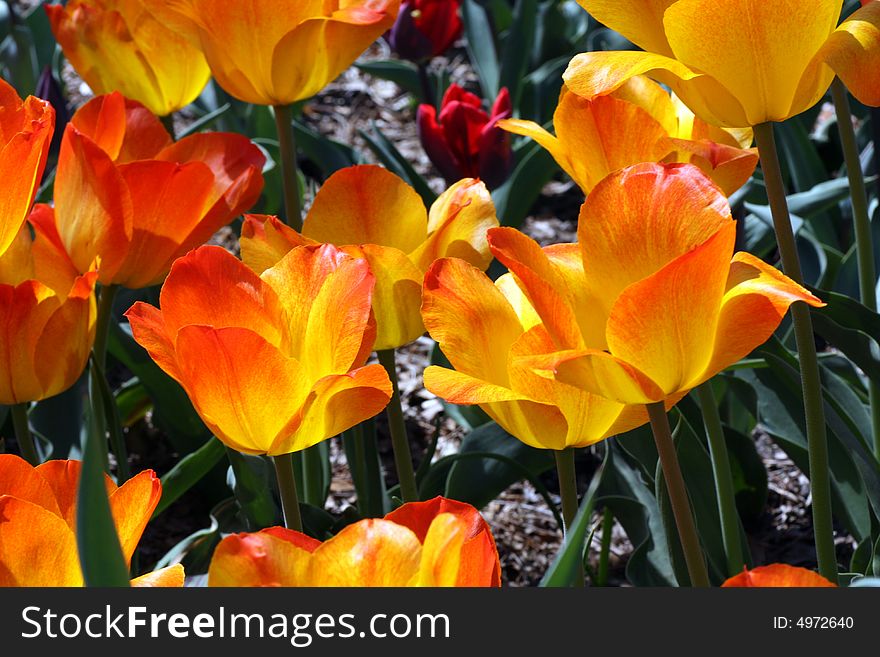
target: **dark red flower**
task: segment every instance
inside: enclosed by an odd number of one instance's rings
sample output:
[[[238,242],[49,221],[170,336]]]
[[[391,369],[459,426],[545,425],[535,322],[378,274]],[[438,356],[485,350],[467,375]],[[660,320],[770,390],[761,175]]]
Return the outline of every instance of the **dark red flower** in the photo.
[[[396,21],[388,36],[391,47],[400,57],[414,61],[419,61],[442,54],[461,36],[463,24],[459,15],[461,0],[404,0]]]
[[[428,156],[449,184],[468,177],[481,179],[490,189],[498,188],[509,177],[513,163],[510,135],[497,126],[497,121],[512,117],[512,108],[508,90],[503,88],[495,101],[490,114],[486,114],[479,97],[453,84],[444,95],[439,116],[433,106],[423,103],[418,110],[418,125],[421,142]]]

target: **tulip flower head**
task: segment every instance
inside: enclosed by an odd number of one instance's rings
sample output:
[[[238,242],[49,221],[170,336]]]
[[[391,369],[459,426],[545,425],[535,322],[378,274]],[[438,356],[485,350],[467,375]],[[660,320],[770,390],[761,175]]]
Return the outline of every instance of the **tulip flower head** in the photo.
[[[72,0],[65,5],[53,4],[44,6],[56,38],[71,64],[96,94],[108,94],[115,91],[141,103],[157,115],[164,116],[183,108],[197,98],[210,78],[210,71],[200,50],[166,22],[160,12],[166,0]]]
[[[93,293],[97,276],[94,270],[81,275],[66,253],[55,228],[52,207],[37,205],[11,245],[0,257],[0,352],[0,404],[9,405],[40,400],[59,394],[74,384],[85,368],[95,335],[96,308]]]
[[[380,167],[367,165],[341,169],[327,180],[317,194],[300,234],[271,217],[247,216],[242,232],[242,258],[257,274],[270,267],[297,245],[331,243],[356,257],[366,258],[377,281],[372,302],[377,324],[376,350],[399,348],[419,337],[425,331],[419,312],[423,274],[435,259],[446,256],[460,257],[485,270],[492,260],[485,234],[489,228],[499,226],[494,207],[486,186],[473,179],[461,180],[441,195],[428,212],[420,196],[400,178]]]
[[[331,246],[293,248],[278,264],[258,275],[221,247],[203,246],[175,262],[160,294],[161,310],[140,302],[126,312],[135,338],[163,370],[182,385],[203,421],[222,442],[240,452],[275,455],[299,451],[338,434],[384,409],[391,396],[391,384],[381,364],[363,366],[374,345],[375,325],[370,309],[374,279],[366,260],[349,256]]]
[[[245,102],[263,105],[286,105],[313,96],[351,65],[358,56],[393,25],[401,0],[237,0],[233,2],[219,2],[215,0],[164,0],[171,20],[202,49],[215,79],[229,94]]]
[[[604,178],[613,171],[643,162],[690,162],[699,166],[728,196],[741,187],[753,173],[758,161],[757,150],[749,148],[753,138],[751,129],[725,130],[708,124],[696,117],[676,97],[669,94],[653,81],[641,76],[630,79],[610,94],[589,99],[582,98],[563,87],[554,117],[555,137],[533,121],[509,119],[498,122],[501,128],[510,132],[531,137],[549,151],[557,162],[587,194]]]
[[[208,586],[284,586],[299,587],[332,586],[379,587],[423,586],[440,587],[500,587],[500,562],[491,530],[476,509],[464,503],[438,497],[428,501],[405,504],[382,519],[365,519],[346,527],[335,536],[322,543],[301,533],[277,527],[250,534],[237,534],[226,537],[216,549],[209,568]]]
[[[535,367],[554,371],[557,380],[621,403],[646,404],[677,398],[743,357],[772,336],[792,302],[801,301],[818,308],[824,303],[769,265],[747,253],[734,253],[735,226],[725,195],[693,165],[640,164],[609,176],[595,188],[584,204],[579,218],[577,247],[585,274],[585,285],[574,287],[535,242],[513,229],[499,228],[488,232],[492,251],[513,273],[549,333],[557,354],[530,359]]]
[[[174,260],[204,242],[258,199],[263,187],[262,169],[265,159],[261,151],[244,136],[222,133],[193,134],[175,143],[157,118],[144,107],[115,93],[93,99],[77,111],[64,133],[55,184],[56,217],[60,238],[80,272],[87,271],[96,259],[100,261],[99,278],[102,285],[119,284],[135,290],[162,282]]]
[[[13,87],[0,78],[0,186],[0,257],[16,238],[30,211],[44,171],[55,124],[55,113],[49,103],[32,96],[22,101]]]
[[[0,453],[0,587],[78,587],[83,586],[76,539],[77,490],[81,469],[80,461],[53,460],[34,467],[19,457]],[[119,487],[105,476],[110,507],[126,563],[130,562],[138,542],[161,496],[161,482],[152,470],[140,473]],[[183,587],[184,578],[183,566],[175,565],[131,580],[133,586]]]
[[[387,37],[392,48],[400,57],[417,62],[441,55],[448,50],[462,34],[463,23],[459,15],[462,0],[403,0],[397,19]]]
[[[825,95],[836,73],[859,101],[869,105],[880,105],[880,14],[880,3],[870,1],[838,26],[843,0],[813,0],[806,12],[803,0],[742,0],[738,2],[719,2],[715,0],[577,0],[592,16],[646,51],[590,52],[574,57],[563,77],[570,90],[585,98],[609,94],[635,75],[647,75],[668,86],[702,119],[718,126],[745,127],[772,121],[782,121],[810,109]]]
[[[808,569],[781,564],[773,564],[766,566],[758,567],[751,570],[746,569],[741,573],[725,581],[721,586],[730,588],[749,587],[836,587],[836,585],[820,575]]]
[[[497,188],[507,180],[513,168],[513,156],[509,135],[498,126],[498,121],[512,117],[512,107],[508,90],[503,88],[496,99],[490,113],[486,113],[479,97],[454,84],[444,94],[439,115],[433,105],[423,104],[419,106],[417,118],[420,140],[427,155],[449,184],[464,177],[479,178],[491,189]]]

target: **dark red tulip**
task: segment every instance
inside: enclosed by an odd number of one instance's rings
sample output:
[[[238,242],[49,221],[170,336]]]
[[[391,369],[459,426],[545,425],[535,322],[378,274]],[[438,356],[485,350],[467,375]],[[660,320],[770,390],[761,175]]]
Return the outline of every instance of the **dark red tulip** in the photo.
[[[391,46],[400,57],[418,62],[441,54],[448,50],[461,35],[463,26],[459,13],[461,0],[404,0],[396,21],[388,36]]]
[[[421,142],[428,156],[449,185],[465,177],[479,178],[491,189],[497,188],[509,177],[513,163],[509,134],[499,128],[497,121],[512,117],[512,108],[508,90],[504,87],[499,94],[489,114],[482,108],[482,99],[454,84],[444,94],[439,117],[434,106],[423,104],[418,108],[418,125]]]

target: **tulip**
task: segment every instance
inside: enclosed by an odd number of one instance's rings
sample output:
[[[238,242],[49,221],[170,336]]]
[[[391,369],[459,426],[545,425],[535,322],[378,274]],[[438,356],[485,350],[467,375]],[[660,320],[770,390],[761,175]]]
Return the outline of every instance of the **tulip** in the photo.
[[[216,548],[208,571],[208,586],[263,586],[319,587],[325,586],[390,587],[415,586],[448,587],[500,587],[500,565],[497,550],[489,527],[473,506],[438,496],[429,501],[405,504],[382,519],[366,519],[347,526],[335,536],[322,543],[301,533],[277,527],[250,534],[236,534],[226,537]]]
[[[820,575],[808,569],[781,564],[773,564],[766,566],[758,567],[751,570],[744,569],[742,573],[730,578],[723,583],[722,587],[734,588],[739,587],[836,587],[836,585]]]
[[[293,2],[286,0],[239,0],[235,2],[218,2],[214,0],[165,0],[166,5],[177,13],[178,25],[199,43],[217,82],[231,95],[245,102],[264,105],[287,105],[313,96],[345,70],[359,55],[392,26],[399,9],[399,0],[308,0]]]
[[[572,92],[587,98],[612,92],[633,76],[645,74],[669,86],[702,120],[727,127],[747,127],[773,121],[783,121],[812,107],[825,95],[836,73],[859,100],[868,105],[880,105],[880,78],[875,74],[880,66],[880,4],[869,2],[838,26],[843,0],[815,0],[805,13],[802,0],[746,0],[734,3],[707,0],[577,0],[594,17],[647,51],[595,52],[575,56],[563,77]]]
[[[371,317],[370,304],[374,280],[366,260],[349,256],[331,246],[295,248],[274,266],[258,275],[221,247],[203,246],[175,262],[160,294],[161,310],[138,301],[127,313],[134,336],[159,366],[185,389],[202,419],[220,440],[233,449],[250,454],[282,455],[305,449],[375,415],[387,405],[391,386],[381,365],[364,366],[375,338],[375,325]]]
[[[65,252],[55,228],[52,207],[37,205],[11,245],[0,259],[0,332],[0,404],[11,405],[40,400],[59,394],[74,384],[84,370],[95,335],[95,310],[94,288],[97,275],[93,270],[81,275]]]
[[[733,254],[735,227],[725,195],[692,164],[661,165],[645,163],[614,173],[597,185],[582,207],[579,219],[577,249],[586,275],[583,287],[575,287],[560,277],[549,278],[550,259],[533,241],[513,229],[501,228],[488,231],[493,254],[512,271],[547,329],[558,353],[544,360],[558,380],[624,404],[649,404],[684,394],[751,352],[773,334],[791,303],[802,301],[817,308],[825,304],[771,266],[746,253]]]
[[[417,62],[440,55],[447,51],[462,34],[463,24],[459,15],[461,0],[404,0],[396,20],[388,36],[391,47],[400,57]]]
[[[753,138],[751,129],[725,130],[708,124],[693,115],[675,96],[671,96],[652,80],[636,76],[610,94],[589,99],[582,98],[563,87],[554,117],[555,137],[533,121],[509,119],[498,122],[501,128],[510,132],[531,137],[549,151],[557,162],[587,194],[604,178],[613,171],[643,162],[690,162],[697,165],[729,195],[736,191],[750,178],[758,162],[757,150],[749,148]]]
[[[490,115],[483,110],[481,99],[453,83],[444,95],[439,116],[432,105],[424,104],[419,106],[417,116],[419,134],[424,150],[432,162],[449,184],[466,177],[481,179],[491,189],[495,189],[506,181],[510,174],[514,163],[509,135],[497,125],[499,121],[512,117],[512,108],[508,90],[503,87],[494,103]]]
[[[44,171],[55,123],[55,114],[50,104],[32,96],[22,101],[13,87],[0,78],[0,182],[3,186],[0,195],[0,257],[16,238],[30,211]]]
[[[161,13],[165,0],[72,0],[65,5],[45,5],[51,28],[65,55],[79,74],[98,95],[117,91],[141,103],[160,116],[168,115],[186,106],[196,99],[210,78],[210,71],[201,51],[179,32],[167,24]]]
[[[202,243],[258,199],[263,185],[261,172],[265,159],[259,149],[243,136],[220,133],[195,134],[174,143],[158,119],[142,105],[115,93],[91,100],[75,114],[63,137],[55,185],[56,218],[61,239],[79,271],[87,271],[96,259],[100,261],[99,280],[104,285],[122,285],[135,290],[162,282],[174,260]]]
[[[400,347],[418,338],[424,331],[419,309],[421,301],[421,285],[424,273],[435,259],[446,256],[460,257],[485,271],[492,259],[485,236],[487,230],[498,225],[493,204],[485,185],[475,180],[461,180],[444,193],[427,212],[420,196],[400,178],[380,166],[365,165],[346,168],[331,175],[318,192],[300,234],[270,216],[246,216],[241,238],[242,260],[258,274],[272,266],[294,247],[307,244],[331,243],[355,257],[366,258],[376,279],[373,304],[377,327],[375,349],[384,350]]]
[[[80,461],[53,460],[34,467],[14,455],[0,454],[0,586],[57,587],[83,587],[83,577],[79,562],[76,537],[76,521],[77,489],[81,468]],[[119,487],[106,475],[105,480],[111,510],[125,560],[129,563],[142,534],[161,496],[161,482],[152,470],[146,470]],[[183,566],[175,565],[131,580],[133,586],[182,587],[184,579]]]

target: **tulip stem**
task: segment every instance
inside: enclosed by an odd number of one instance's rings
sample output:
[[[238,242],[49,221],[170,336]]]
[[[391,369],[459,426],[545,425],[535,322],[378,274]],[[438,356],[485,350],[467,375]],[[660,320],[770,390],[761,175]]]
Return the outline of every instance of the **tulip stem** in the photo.
[[[295,139],[293,129],[293,118],[290,106],[286,105],[275,105],[274,110],[281,162],[286,223],[298,232],[302,230],[301,205],[297,167]]]
[[[647,409],[669,497],[685,558],[692,587],[710,587],[707,568],[697,532],[686,488],[680,467],[668,420],[664,402],[647,403]]]
[[[171,113],[164,116],[159,117],[161,122],[171,137],[174,142],[177,139],[174,121],[174,115],[175,114]]]
[[[564,523],[564,535],[567,535],[578,511],[578,502],[576,472],[573,448],[568,448],[554,451],[560,491],[562,516]],[[584,587],[583,563],[581,560],[580,574],[575,580],[575,587]]]
[[[292,530],[302,532],[303,528],[295,480],[292,453],[273,456],[279,492],[281,498],[285,527]]]
[[[734,488],[724,431],[711,381],[707,381],[696,389],[707,435],[720,516],[723,543],[727,560],[728,576],[732,577],[740,573],[745,564],[740,537],[738,513],[736,508]]]
[[[324,460],[320,445],[317,444],[302,451],[303,476],[302,485],[303,494],[305,503],[315,506],[319,508],[324,508],[325,499],[323,482],[324,478],[323,472],[324,468],[323,464]]]
[[[837,120],[850,187],[857,256],[861,303],[875,313],[877,309],[877,299],[876,290],[877,280],[867,193],[855,131],[853,124],[847,88],[839,78],[835,78],[831,88],[837,116]],[[868,387],[872,424],[874,451],[880,461],[880,383],[869,378]]]
[[[436,108],[436,100],[433,86],[429,75],[427,63],[423,61],[418,63],[417,67],[419,80],[422,91],[423,102]]]
[[[385,369],[392,384],[393,390],[393,395],[386,409],[396,468],[400,485],[400,493],[404,502],[413,502],[419,500],[418,488],[412,463],[412,458],[405,425],[396,367],[395,349],[377,351],[379,361]]]
[[[27,403],[19,403],[10,407],[10,411],[12,418],[15,435],[22,457],[29,463],[34,466],[40,465],[40,461],[29,425],[28,416],[28,407]]]
[[[819,574],[837,584],[838,572],[834,546],[827,439],[820,374],[810,312],[805,303],[797,302],[790,306],[800,365],[805,414],[809,461],[809,476],[811,484],[813,523]],[[784,273],[797,282],[803,285],[803,277],[788,208],[783,179],[772,124],[764,123],[753,127],[759,153]]]
[[[596,580],[596,586],[601,587],[607,586],[609,573],[610,551],[612,534],[614,521],[614,517],[610,507],[606,506],[603,511],[602,530],[602,534]]]
[[[101,288],[99,297],[96,322],[96,329],[95,340],[93,350],[96,359],[102,370],[106,368],[106,355],[110,323],[112,320],[112,312],[113,306],[119,287],[116,285],[108,285]]]

